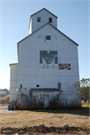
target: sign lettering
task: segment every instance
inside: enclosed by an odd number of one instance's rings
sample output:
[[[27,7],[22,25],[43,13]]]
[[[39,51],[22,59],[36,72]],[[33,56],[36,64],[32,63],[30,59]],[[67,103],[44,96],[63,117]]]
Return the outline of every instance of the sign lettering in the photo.
[[[63,69],[70,70],[71,69],[71,65],[69,64],[59,64],[59,69]]]
[[[40,52],[40,63],[43,63],[43,58],[45,60],[46,64],[51,64],[53,61],[54,59],[55,64],[58,64],[58,56],[57,51],[50,51],[48,54],[48,51],[43,51],[45,50],[41,51]]]

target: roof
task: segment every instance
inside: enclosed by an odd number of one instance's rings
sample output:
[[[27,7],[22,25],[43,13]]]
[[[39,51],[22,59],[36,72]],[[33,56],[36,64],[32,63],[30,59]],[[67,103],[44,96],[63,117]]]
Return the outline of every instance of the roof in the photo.
[[[42,9],[31,15],[31,17],[36,14],[42,11],[43,10],[45,10],[51,14],[55,17],[58,18],[57,16],[56,16],[45,8]]]
[[[62,32],[55,27],[51,24],[49,23],[47,23],[34,32],[23,39],[17,43],[17,45],[24,40],[35,33],[36,32],[40,30],[42,28],[47,25],[49,25],[55,29],[63,35],[74,43],[78,46],[78,44],[70,38],[67,36]]]
[[[11,63],[13,64],[9,64],[9,66],[14,65],[18,65],[18,63]]]

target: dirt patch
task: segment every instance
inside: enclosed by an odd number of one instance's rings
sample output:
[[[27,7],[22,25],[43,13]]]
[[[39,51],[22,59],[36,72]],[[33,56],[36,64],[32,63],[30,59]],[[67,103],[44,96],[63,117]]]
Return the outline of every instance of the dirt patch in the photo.
[[[40,134],[45,134],[50,133],[55,134],[59,133],[57,134],[89,134],[89,129],[77,127],[70,127],[66,128],[60,127],[46,127],[43,123],[42,125],[30,127],[18,128],[11,128],[9,127],[5,128],[1,128],[1,133],[4,134],[2,133],[16,134],[14,133],[22,134],[26,134],[24,135],[29,134],[37,134],[35,133]]]
[[[9,96],[11,95],[6,95],[8,96],[4,96],[0,97],[0,104],[9,104]]]
[[[8,105],[0,105],[0,116],[1,114],[10,113],[17,113],[17,111],[10,111],[12,110],[8,111]]]

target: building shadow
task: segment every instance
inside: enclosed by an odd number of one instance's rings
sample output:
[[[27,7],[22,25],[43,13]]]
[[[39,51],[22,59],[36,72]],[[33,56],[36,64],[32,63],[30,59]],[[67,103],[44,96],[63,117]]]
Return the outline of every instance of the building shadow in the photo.
[[[40,112],[52,113],[59,114],[63,114],[61,113],[66,114],[71,114],[78,115],[89,116],[89,111],[90,107],[80,107],[82,108],[77,109],[79,108],[75,109],[77,108],[73,109],[37,109],[29,110],[27,111]]]

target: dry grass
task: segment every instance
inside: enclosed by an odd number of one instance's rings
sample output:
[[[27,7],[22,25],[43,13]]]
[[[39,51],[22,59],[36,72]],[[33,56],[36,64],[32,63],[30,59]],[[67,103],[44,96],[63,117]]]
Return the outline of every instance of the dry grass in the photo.
[[[4,127],[4,130],[9,127],[10,128],[11,128],[9,132],[13,134],[13,132],[15,129],[16,128],[20,129],[19,133],[22,134],[25,127],[28,127],[27,131],[30,127],[34,127],[30,133],[32,133],[36,131],[35,126],[38,126],[44,124],[46,128],[47,127],[62,127],[67,124],[71,127],[81,128],[80,134],[83,128],[84,130],[89,129],[90,125],[89,120],[90,122],[89,118],[88,113],[89,115],[89,110],[90,104],[88,103],[82,103],[82,105],[83,109],[79,109],[65,110],[46,110],[42,109],[42,110],[26,111],[28,110],[20,111],[21,110],[15,111],[17,113],[1,113],[0,116],[0,126],[2,130]],[[3,110],[7,110],[7,105],[5,108],[6,103],[9,103],[9,94],[8,96],[2,97],[0,99],[1,104],[2,104],[0,109],[3,111]],[[69,132],[65,130],[65,133],[63,129],[63,134],[70,133],[70,132],[73,134],[75,132],[71,132],[71,129]],[[62,131],[58,132],[61,133],[61,132]],[[56,133],[55,131],[54,133]],[[78,131],[77,133],[79,133]],[[88,133],[88,130],[87,131]]]
[[[60,110],[58,113],[53,113],[56,111],[52,111],[40,112],[40,110],[36,111],[28,111],[24,110],[26,111],[17,111],[17,113],[16,113],[0,114],[0,119],[1,127],[17,127],[32,126],[44,124],[45,126],[50,127],[52,124],[55,127],[62,127],[66,124],[69,124],[69,126],[76,126],[74,127],[80,126],[78,127],[83,127],[84,124],[84,127],[89,127],[89,116],[79,115],[67,113],[67,110],[66,113],[62,113],[62,111],[60,114]]]
[[[90,107],[90,103],[88,102],[85,103],[83,102],[81,103],[82,107]]]
[[[84,129],[88,132],[86,133],[90,132],[86,129],[89,129],[90,124],[89,121],[89,115],[88,117],[89,110],[86,106],[85,108],[77,110],[43,110],[28,111],[26,110],[22,111],[18,110],[14,111],[17,113],[7,113],[0,114],[0,126],[2,130],[3,128],[2,132],[8,128],[8,131],[13,134],[14,130],[21,130],[16,132],[23,133],[25,133],[24,128],[27,127],[27,132],[31,126],[32,127],[38,126],[44,124],[45,126],[46,127],[50,129],[51,127],[55,128],[60,127],[58,128],[62,127],[67,124],[71,127],[70,131],[65,131],[67,130],[61,132],[61,129],[59,133],[65,134],[72,133],[73,135],[74,131],[71,131],[72,127],[81,128],[80,130],[80,134],[83,128]],[[0,108],[3,110],[7,109],[8,108],[4,106]],[[37,130],[33,128],[31,132],[29,133],[32,133],[36,131]],[[75,134],[76,133],[79,133],[79,131],[77,132],[76,128]],[[87,114],[87,116],[83,116],[86,114]],[[78,115],[81,114],[83,115]],[[10,127],[10,132],[9,130]],[[45,129],[44,131],[46,132]],[[55,133],[57,132],[52,132]],[[16,128],[18,129],[15,129]]]
[[[5,105],[8,104],[9,104],[9,95],[4,96],[0,97],[0,104],[4,104],[2,105],[6,104]]]

